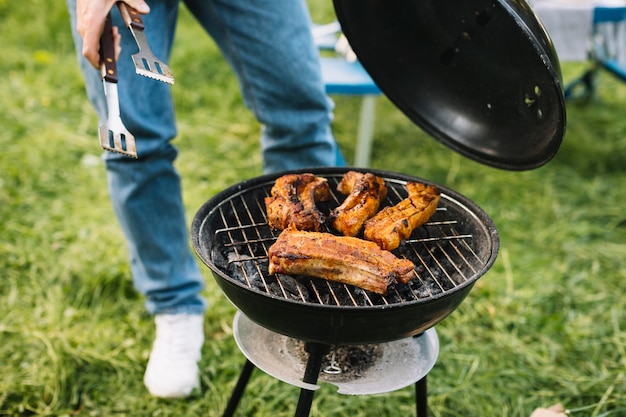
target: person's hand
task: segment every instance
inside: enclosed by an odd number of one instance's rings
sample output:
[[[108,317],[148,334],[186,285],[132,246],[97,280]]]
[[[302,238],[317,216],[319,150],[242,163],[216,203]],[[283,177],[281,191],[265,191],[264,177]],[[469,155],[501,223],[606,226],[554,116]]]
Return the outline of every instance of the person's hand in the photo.
[[[110,10],[115,4],[117,0],[77,0],[76,8],[77,18],[77,30],[83,40],[82,54],[95,68],[99,68],[99,51],[100,47],[99,43],[103,30],[106,17]],[[124,0],[124,2],[135,9],[142,14],[147,14],[150,10],[148,4],[143,0]],[[120,48],[120,34],[114,26],[113,32],[116,54],[119,54]]]

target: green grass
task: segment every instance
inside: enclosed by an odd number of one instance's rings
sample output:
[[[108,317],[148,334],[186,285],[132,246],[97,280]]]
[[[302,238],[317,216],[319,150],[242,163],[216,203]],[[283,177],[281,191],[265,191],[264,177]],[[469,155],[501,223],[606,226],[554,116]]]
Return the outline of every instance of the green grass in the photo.
[[[111,211],[97,137],[97,120],[87,102],[75,59],[64,2],[0,0],[0,35],[3,40],[0,95],[0,333],[0,415],[13,416],[220,416],[244,360],[232,337],[233,309],[206,270],[206,296],[211,303],[205,327],[207,337],[202,360],[202,391],[189,400],[165,401],[150,397],[141,382],[153,335],[153,325],[131,283],[123,239]],[[524,172],[507,172],[486,167],[459,156],[425,135],[384,98],[379,99],[372,167],[425,177],[457,190],[478,203],[494,219],[501,237],[501,252],[492,270],[480,280],[458,310],[437,326],[441,347],[439,359],[429,375],[429,411],[434,417],[481,416],[528,417],[534,408],[560,402],[575,416],[626,416],[626,117],[626,85],[602,73],[597,96],[587,101],[569,102],[566,140],[555,159],[540,169]],[[189,220],[207,199],[230,184],[261,174],[258,146],[259,125],[244,108],[234,78],[211,41],[201,36],[198,26],[184,13],[172,66],[177,82],[173,89],[179,118],[179,169],[183,177]],[[326,385],[315,396],[312,416],[412,415],[414,406],[411,387],[381,396],[355,397],[337,395]],[[256,371],[239,408],[240,415],[293,416],[299,390]],[[353,155],[359,100],[336,96],[335,134],[349,159]],[[331,2],[311,1],[315,20],[328,19],[332,12]],[[563,64],[566,81],[580,74],[583,64]]]

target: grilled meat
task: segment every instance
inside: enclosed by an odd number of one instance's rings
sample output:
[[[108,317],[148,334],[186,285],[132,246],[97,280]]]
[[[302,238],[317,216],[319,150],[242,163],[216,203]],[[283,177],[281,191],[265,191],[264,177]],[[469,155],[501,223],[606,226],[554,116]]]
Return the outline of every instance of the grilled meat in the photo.
[[[288,174],[278,178],[271,190],[271,196],[264,198],[269,226],[275,229],[282,230],[293,224],[299,230],[319,231],[326,218],[316,207],[316,203],[320,201],[328,201],[331,197],[330,189],[326,179],[309,173],[301,174]]]
[[[344,235],[349,236],[356,236],[361,232],[364,222],[377,213],[381,202],[386,197],[387,189],[383,179],[370,173],[361,173],[354,171],[348,171],[337,186],[337,190],[343,194],[348,195],[342,204],[335,209],[330,214],[331,224],[338,231]]]
[[[380,294],[386,294],[388,285],[394,282],[401,282],[406,283],[414,277],[414,265],[410,260],[398,258],[390,252],[380,248],[377,244],[353,237],[337,236],[329,233],[300,231],[291,226],[281,232],[277,240],[269,249],[269,274],[281,273],[291,275],[303,275],[320,278],[352,285]]]
[[[427,222],[436,209],[440,198],[440,192],[435,186],[418,183],[407,183],[408,197],[394,206],[386,207],[373,217],[366,221],[364,227],[364,238],[377,243],[382,249],[392,250],[398,247],[402,239],[408,238],[417,227]]]

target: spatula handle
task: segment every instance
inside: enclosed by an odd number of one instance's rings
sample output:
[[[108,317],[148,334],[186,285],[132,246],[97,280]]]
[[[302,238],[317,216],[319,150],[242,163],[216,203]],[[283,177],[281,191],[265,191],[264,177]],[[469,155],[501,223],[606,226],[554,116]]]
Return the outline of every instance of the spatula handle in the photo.
[[[129,6],[125,3],[121,1],[117,1],[117,5],[121,15],[124,21],[127,26],[131,26],[135,29],[140,30],[144,30],[144,24],[140,14],[133,8]]]
[[[100,39],[100,52],[102,76],[105,81],[113,83],[117,83],[118,79],[115,55],[115,51],[112,28],[112,24],[110,15],[107,15],[103,32]]]

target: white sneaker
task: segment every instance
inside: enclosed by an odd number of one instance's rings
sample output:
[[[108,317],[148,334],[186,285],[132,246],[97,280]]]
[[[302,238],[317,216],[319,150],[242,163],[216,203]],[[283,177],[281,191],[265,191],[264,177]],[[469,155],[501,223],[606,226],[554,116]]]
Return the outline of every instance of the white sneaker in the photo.
[[[203,315],[193,314],[163,314],[155,316],[156,336],[144,376],[144,383],[148,390],[153,396],[165,398],[181,398],[189,396],[193,390],[199,387],[199,371],[197,363],[201,357],[201,350],[204,340]]]

